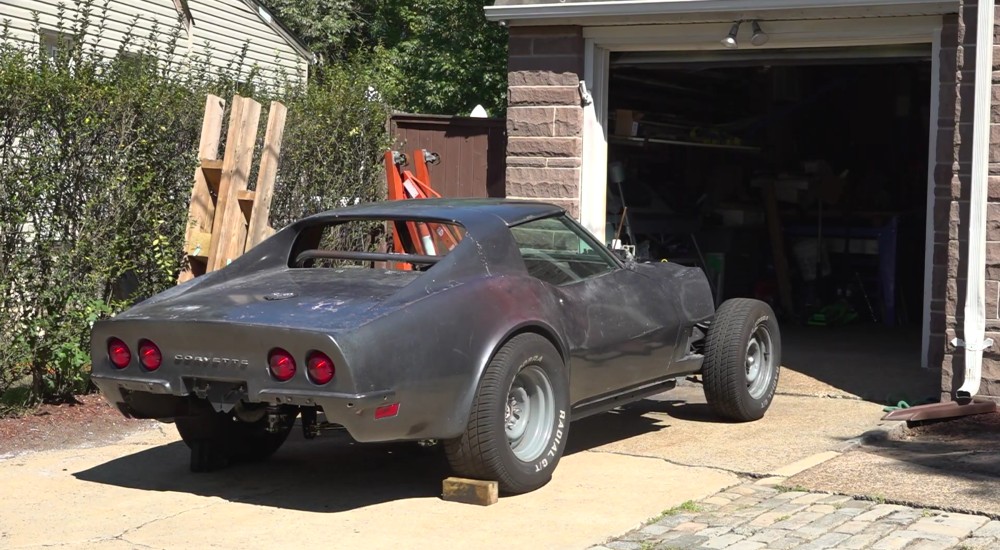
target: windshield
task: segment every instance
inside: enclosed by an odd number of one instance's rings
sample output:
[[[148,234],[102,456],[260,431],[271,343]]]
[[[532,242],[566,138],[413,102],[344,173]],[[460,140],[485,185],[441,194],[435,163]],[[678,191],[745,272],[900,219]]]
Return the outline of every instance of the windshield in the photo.
[[[527,222],[511,228],[511,232],[518,247],[528,273],[534,277],[554,285],[570,284],[598,276],[617,269],[618,264],[605,249],[594,241],[587,232],[564,216],[558,216]]]

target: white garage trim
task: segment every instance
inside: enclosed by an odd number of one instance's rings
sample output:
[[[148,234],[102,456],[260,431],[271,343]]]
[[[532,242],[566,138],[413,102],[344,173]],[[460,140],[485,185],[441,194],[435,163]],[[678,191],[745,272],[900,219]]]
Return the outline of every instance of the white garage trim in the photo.
[[[940,67],[941,27],[935,30],[932,37],[931,78],[932,88],[930,99],[929,117],[931,122],[929,126],[928,161],[928,178],[925,232],[925,246],[921,344],[921,368],[930,368],[929,359],[930,324],[932,293],[934,238],[934,207],[935,203],[934,174],[937,161],[937,144],[938,134],[936,123],[939,117],[940,107],[940,97],[935,88],[939,85]]]

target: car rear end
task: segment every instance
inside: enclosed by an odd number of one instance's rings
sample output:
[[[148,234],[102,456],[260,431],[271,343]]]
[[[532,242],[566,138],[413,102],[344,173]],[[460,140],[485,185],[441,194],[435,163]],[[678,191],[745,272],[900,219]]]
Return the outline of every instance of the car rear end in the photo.
[[[127,416],[167,420],[190,414],[198,400],[207,401],[217,411],[289,406],[321,409],[328,421],[378,439],[378,427],[369,422],[392,411],[394,388],[370,388],[360,392],[351,367],[334,338],[327,333],[276,326],[183,320],[148,320],[132,319],[105,321],[95,325],[92,335],[92,379],[109,402]],[[387,410],[377,410],[385,404]]]
[[[438,438],[458,430],[464,419],[455,413],[454,393],[469,384],[467,374],[451,363],[416,369],[437,350],[438,342],[415,337],[438,312],[416,313],[436,296],[486,271],[477,246],[463,238],[467,231],[440,218],[422,218],[412,223],[451,228],[463,241],[430,254],[396,231],[408,247],[390,252],[372,252],[370,245],[354,241],[378,237],[387,225],[408,227],[407,218],[377,219],[329,214],[295,223],[225,268],[155,296],[108,321],[97,322],[92,332],[92,379],[109,401],[127,416],[168,420],[204,414],[206,407],[252,424],[266,415],[269,420],[301,413],[307,435],[324,426],[341,425],[359,442]],[[464,348],[452,353],[469,356]]]

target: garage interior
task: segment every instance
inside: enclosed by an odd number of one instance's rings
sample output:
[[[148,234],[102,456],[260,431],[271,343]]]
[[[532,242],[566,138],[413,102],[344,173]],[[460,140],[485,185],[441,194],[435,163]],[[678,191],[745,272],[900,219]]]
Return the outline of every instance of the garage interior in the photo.
[[[784,334],[783,385],[806,393],[845,393],[888,404],[904,400],[910,404],[938,398],[938,375],[921,367],[921,331],[923,319],[931,75],[930,45],[809,50],[734,51],[725,56],[687,52],[624,52],[611,54],[608,103],[609,126],[608,139],[607,240],[633,246],[638,260],[664,260],[702,267],[709,276],[717,302],[734,297],[754,297],[771,303],[781,320]]]

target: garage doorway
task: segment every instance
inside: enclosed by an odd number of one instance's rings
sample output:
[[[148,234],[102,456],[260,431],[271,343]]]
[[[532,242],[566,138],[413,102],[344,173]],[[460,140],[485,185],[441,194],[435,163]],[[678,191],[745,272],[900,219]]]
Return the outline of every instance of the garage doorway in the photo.
[[[702,267],[709,276],[717,302],[734,297],[752,297],[768,301],[780,312],[785,335],[784,392],[819,394],[853,394],[877,402],[916,401],[937,396],[938,377],[921,367],[922,335],[927,313],[928,179],[930,121],[937,118],[930,91],[936,87],[930,43],[904,46],[775,51],[725,58],[688,52],[617,52],[608,56],[605,130],[607,134],[606,240],[633,247],[639,260],[663,260]]]

